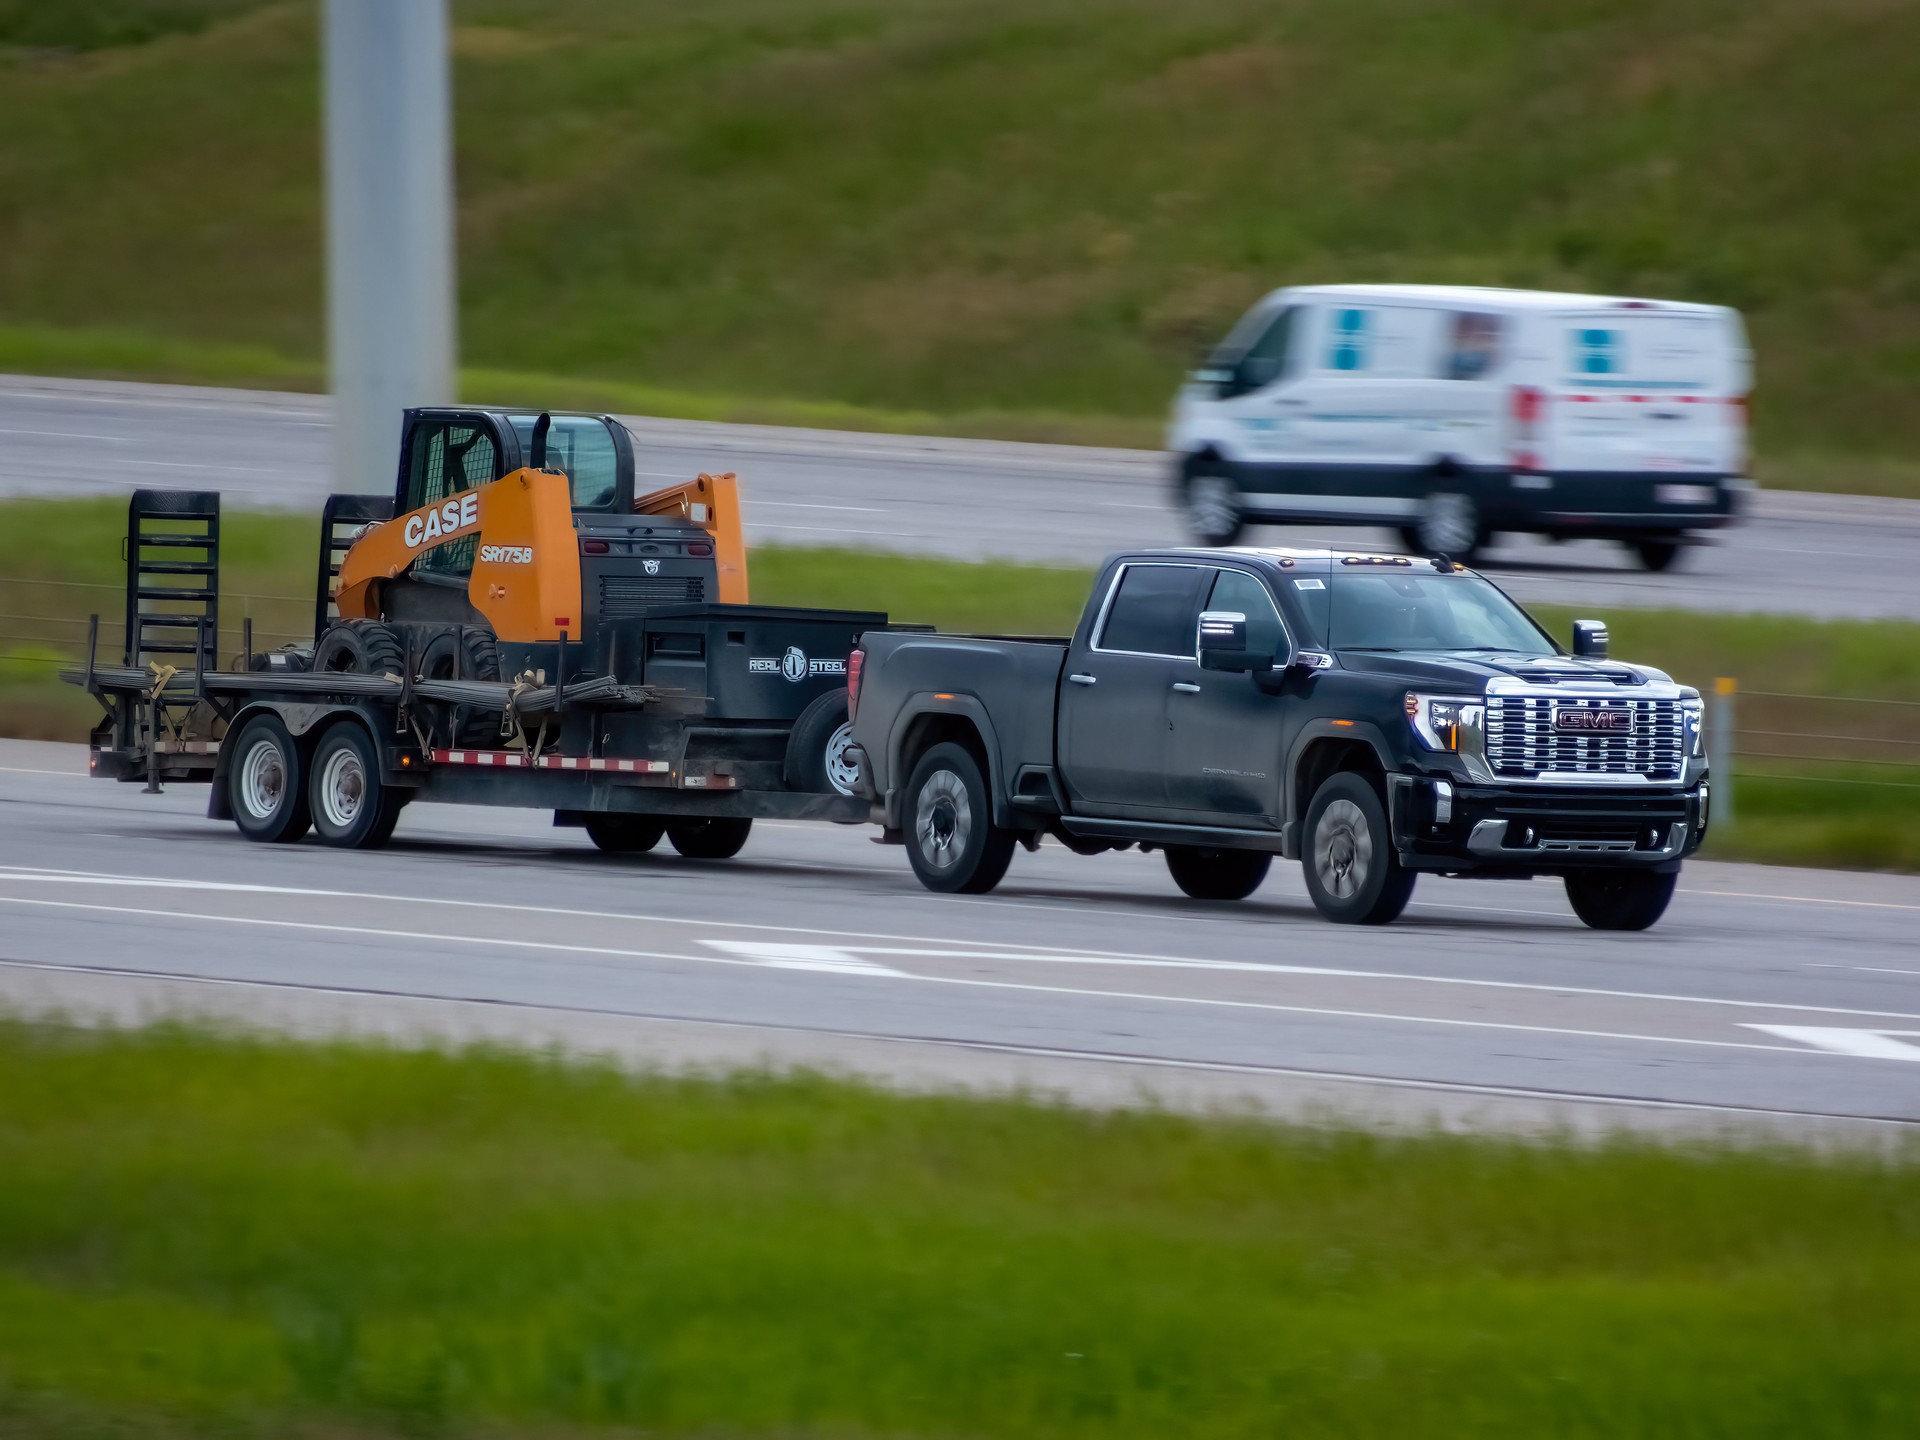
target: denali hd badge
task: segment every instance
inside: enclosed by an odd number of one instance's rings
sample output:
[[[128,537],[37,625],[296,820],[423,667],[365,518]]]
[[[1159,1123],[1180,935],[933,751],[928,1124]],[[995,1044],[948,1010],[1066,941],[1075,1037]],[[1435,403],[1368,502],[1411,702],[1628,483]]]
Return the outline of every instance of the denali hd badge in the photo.
[[[1625,710],[1575,708],[1557,710],[1555,717],[1555,728],[1559,731],[1598,732],[1621,732],[1633,729],[1633,716]]]
[[[749,657],[749,672],[755,674],[782,674],[788,681],[796,683],[811,676],[830,675],[845,675],[846,663],[841,660],[809,659],[803,650],[796,646],[789,646],[782,657]]]

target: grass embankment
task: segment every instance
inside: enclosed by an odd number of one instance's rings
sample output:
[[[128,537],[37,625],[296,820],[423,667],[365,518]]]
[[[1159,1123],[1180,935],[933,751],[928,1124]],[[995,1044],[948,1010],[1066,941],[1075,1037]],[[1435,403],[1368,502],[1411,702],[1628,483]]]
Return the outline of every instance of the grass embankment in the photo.
[[[1920,625],[1898,622],[1835,622],[1626,609],[1608,614],[1615,654],[1661,667],[1706,691],[1724,674],[1740,681],[1740,752],[1737,820],[1710,841],[1710,853],[1724,857],[1920,870],[1920,765],[1890,764],[1913,756],[1920,715]],[[117,654],[123,576],[118,556],[125,511],[120,501],[0,501],[0,734],[78,740],[99,713],[90,700],[52,679],[62,657],[80,654],[90,611],[102,611],[103,653]],[[764,603],[871,609],[948,628],[1011,633],[1066,633],[1076,624],[1091,572],[1000,563],[978,564],[847,551],[758,547],[750,560],[754,597]],[[234,512],[223,518],[224,655],[239,653],[241,617],[254,618],[256,649],[310,636],[312,608],[305,594],[317,545],[316,523],[308,517]],[[1573,611],[1536,607],[1555,634],[1569,634]],[[1859,758],[1852,765],[1805,758],[1838,754]],[[1789,697],[1846,697],[1857,704]]]
[[[1767,482],[1918,494],[1920,289],[1911,259],[1920,195],[1908,181],[1912,96],[1920,87],[1920,9],[1878,0],[1570,0],[1550,6],[1515,0],[803,0],[458,0],[454,34],[462,337],[472,398],[587,400],[662,413],[1153,443],[1175,377],[1253,296],[1284,282],[1369,279],[1521,284],[1725,300],[1749,314],[1760,358],[1759,450]],[[0,366],[278,385],[316,384],[323,345],[316,8],[302,0],[99,0],[60,6],[0,0]]]
[[[1623,1140],[1591,1149],[1450,1137],[1391,1138],[1148,1113],[1091,1114],[1011,1100],[899,1097],[815,1078],[662,1079],[496,1053],[437,1054],[219,1039],[175,1029],[101,1034],[0,1023],[0,1431],[24,1436],[465,1433],[553,1436],[621,1426],[652,1435],[1101,1437],[1537,1435],[1911,1436],[1919,1425],[1920,1173],[1907,1163],[1709,1148],[1686,1153]]]

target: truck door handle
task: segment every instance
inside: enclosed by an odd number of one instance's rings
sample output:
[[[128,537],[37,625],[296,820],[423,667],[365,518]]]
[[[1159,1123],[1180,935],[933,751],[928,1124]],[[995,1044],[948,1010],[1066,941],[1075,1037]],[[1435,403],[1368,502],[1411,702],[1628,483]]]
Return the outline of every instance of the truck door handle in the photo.
[[[1182,693],[1196,694],[1201,692],[1201,686],[1195,683],[1187,682],[1175,682],[1172,687],[1174,691]]]
[[[1088,686],[1098,683],[1096,677],[1090,674],[1082,673],[1073,673],[1068,676],[1071,683]]]

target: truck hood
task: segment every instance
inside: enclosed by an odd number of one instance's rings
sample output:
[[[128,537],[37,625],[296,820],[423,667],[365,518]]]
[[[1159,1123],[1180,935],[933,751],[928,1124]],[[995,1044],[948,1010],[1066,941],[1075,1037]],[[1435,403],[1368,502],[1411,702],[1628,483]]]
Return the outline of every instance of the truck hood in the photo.
[[[1391,653],[1335,651],[1341,667],[1349,671],[1405,681],[1411,687],[1434,690],[1450,689],[1471,694],[1484,693],[1490,681],[1516,680],[1531,686],[1619,687],[1625,693],[1648,685],[1671,684],[1665,672],[1620,662],[1578,659],[1564,655],[1535,658],[1467,651],[1415,651]]]

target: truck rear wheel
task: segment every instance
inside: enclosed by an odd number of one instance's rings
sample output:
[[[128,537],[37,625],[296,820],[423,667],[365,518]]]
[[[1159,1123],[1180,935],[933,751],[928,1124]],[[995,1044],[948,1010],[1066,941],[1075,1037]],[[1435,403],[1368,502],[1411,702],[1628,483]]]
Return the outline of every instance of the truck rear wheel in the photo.
[[[749,837],[752,819],[732,817],[692,817],[665,822],[666,837],[677,852],[683,856],[695,859],[728,859],[739,853]]]
[[[852,726],[848,714],[848,703],[845,691],[832,691],[818,697],[802,712],[791,732],[784,767],[786,781],[790,789],[807,793],[853,796],[857,773],[846,757],[852,741]]]
[[[246,721],[228,744],[228,799],[236,827],[247,839],[262,843],[291,843],[300,840],[311,826],[302,755],[285,724],[274,714],[258,714]]]
[[[1337,923],[1388,924],[1402,913],[1413,891],[1417,873],[1401,865],[1394,847],[1384,805],[1373,784],[1366,777],[1349,771],[1335,774],[1315,792],[1306,815],[1303,863],[1304,879],[1311,899],[1322,916]]]
[[[384,781],[374,743],[361,724],[341,720],[327,730],[316,747],[309,770],[309,802],[315,834],[324,843],[341,849],[379,848],[391,840],[405,796]]]
[[[1649,928],[1661,918],[1677,886],[1677,872],[1658,873],[1644,870],[1593,869],[1570,871],[1564,880],[1571,907],[1586,926],[1599,930],[1638,931]]]
[[[589,812],[584,818],[583,825],[590,840],[602,852],[618,854],[638,854],[653,850],[667,830],[666,822],[659,817],[626,813]]]
[[[1203,900],[1237,901],[1251,895],[1266,878],[1272,857],[1261,851],[1178,846],[1166,848],[1166,859],[1171,876],[1180,889],[1190,897]]]
[[[914,873],[927,889],[942,893],[986,894],[1002,880],[1010,864],[1017,838],[1012,831],[993,824],[991,794],[977,759],[957,743],[945,742],[932,747],[915,763],[906,793],[904,823],[906,846]]]

